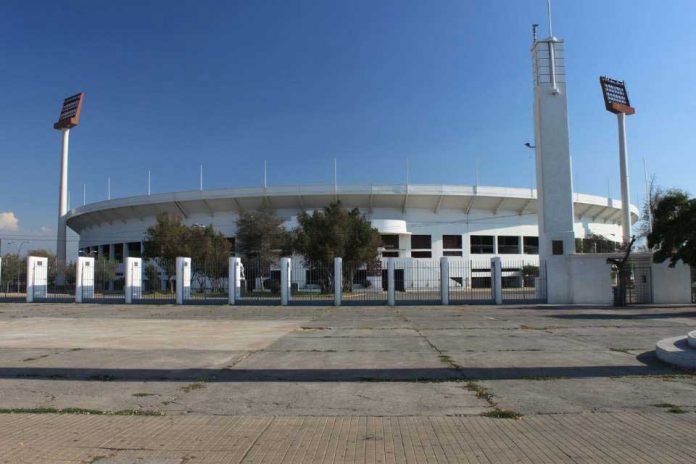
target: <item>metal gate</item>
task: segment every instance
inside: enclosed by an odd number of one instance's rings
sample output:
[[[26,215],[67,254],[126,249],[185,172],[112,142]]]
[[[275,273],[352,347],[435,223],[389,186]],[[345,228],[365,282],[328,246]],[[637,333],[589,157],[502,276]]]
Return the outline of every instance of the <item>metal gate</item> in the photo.
[[[652,267],[650,261],[638,260],[632,260],[627,263],[627,267],[623,273],[616,272],[613,288],[614,305],[620,305],[622,290],[625,291],[625,304],[650,304],[653,302],[652,285]]]

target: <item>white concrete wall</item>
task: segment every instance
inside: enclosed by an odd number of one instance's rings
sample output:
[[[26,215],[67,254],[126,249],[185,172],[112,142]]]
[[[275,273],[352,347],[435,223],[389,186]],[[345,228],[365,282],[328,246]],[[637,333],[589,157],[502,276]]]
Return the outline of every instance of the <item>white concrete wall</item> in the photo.
[[[607,263],[607,258],[614,255],[602,254],[575,254],[567,257],[568,261],[570,294],[567,302],[575,304],[588,304],[609,305],[613,304],[613,294],[611,278],[611,265]]]
[[[652,263],[653,304],[691,304],[691,272],[689,266],[679,261],[673,269],[669,267],[668,262],[658,263]]]

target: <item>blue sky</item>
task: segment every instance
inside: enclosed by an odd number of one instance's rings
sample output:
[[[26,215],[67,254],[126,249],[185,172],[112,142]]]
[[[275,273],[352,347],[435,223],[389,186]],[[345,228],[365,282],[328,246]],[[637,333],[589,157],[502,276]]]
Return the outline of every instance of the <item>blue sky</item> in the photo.
[[[339,183],[404,183],[406,158],[410,160],[411,183],[473,183],[478,159],[481,185],[530,186],[532,155],[522,144],[533,139],[531,67],[529,53],[531,23],[540,23],[541,36],[546,34],[546,4],[545,0],[331,1],[130,1],[107,2],[67,1],[4,1],[0,7],[0,64],[5,100],[0,107],[0,225],[0,236],[53,237],[56,226],[60,133],[52,129],[64,97],[83,90],[86,94],[81,124],[71,133],[70,186],[72,207],[82,203],[82,187],[86,184],[88,202],[105,199],[108,175],[112,180],[112,198],[146,193],[147,169],[152,170],[153,192],[197,189],[199,164],[204,164],[205,188],[261,185],[263,160],[269,160],[269,184],[331,183],[334,157],[339,161]],[[554,33],[566,41],[570,128],[576,191],[619,197],[616,119],[604,110],[597,76],[604,74],[626,80],[637,114],[627,121],[633,202],[643,198],[643,157],[660,184],[696,192],[694,177],[696,138],[696,31],[696,3],[691,0],[554,0]]]

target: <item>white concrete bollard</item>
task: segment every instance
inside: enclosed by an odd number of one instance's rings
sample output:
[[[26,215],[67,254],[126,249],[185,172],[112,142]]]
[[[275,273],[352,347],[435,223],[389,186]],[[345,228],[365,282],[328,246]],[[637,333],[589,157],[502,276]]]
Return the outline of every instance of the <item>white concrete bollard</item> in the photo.
[[[241,258],[235,257],[229,257],[228,286],[228,303],[234,306],[241,296],[241,281],[242,269]]]
[[[389,258],[387,262],[387,276],[388,306],[395,306],[395,262],[393,258]]]
[[[334,260],[334,296],[335,294],[334,305],[336,306],[340,306],[342,302],[342,258],[337,256]]]
[[[491,282],[493,289],[493,296],[495,304],[499,305],[503,303],[502,290],[502,263],[500,257],[491,258]]]
[[[449,258],[444,256],[440,258],[440,282],[441,304],[444,305],[449,305]]]
[[[94,298],[94,269],[95,261],[93,257],[78,257],[76,264],[76,276],[75,299],[75,303],[83,303],[85,299],[90,299]]]
[[[26,298],[26,302],[32,302],[36,299],[47,297],[48,269],[48,259],[45,257],[41,257],[29,256],[27,259],[27,275]]]
[[[124,289],[125,295],[125,304],[132,304],[134,299],[138,299],[142,298],[142,259],[134,257],[127,257],[124,264],[125,276],[125,285]]]
[[[287,306],[291,300],[291,258],[287,257],[283,257],[280,261],[281,280],[280,285],[281,301],[281,305]]]
[[[176,304],[184,304],[190,297],[191,267],[191,258],[185,257],[176,257]]]

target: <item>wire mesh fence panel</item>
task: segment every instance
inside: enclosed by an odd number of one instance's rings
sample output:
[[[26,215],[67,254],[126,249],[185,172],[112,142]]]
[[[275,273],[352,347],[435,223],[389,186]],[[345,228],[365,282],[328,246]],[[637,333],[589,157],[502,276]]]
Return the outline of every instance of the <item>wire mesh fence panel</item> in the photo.
[[[262,304],[267,305],[280,304],[280,268],[278,263],[274,262],[263,262],[256,260],[252,260],[242,259],[241,267],[240,295],[238,299],[239,304]]]
[[[412,258],[395,259],[395,272],[394,276],[395,288],[395,296],[396,304],[402,303],[425,304],[438,304],[441,302],[440,283],[440,264],[439,260],[432,259]]]
[[[73,265],[66,268],[60,276],[53,274],[52,270],[49,267],[50,274],[48,277],[48,283],[45,297],[45,301],[52,302],[74,302],[76,289],[75,284],[75,266]],[[62,284],[59,282],[62,276]]]
[[[94,284],[92,294],[82,300],[87,303],[125,303],[123,271],[123,265],[114,260],[100,258],[95,260],[94,267]]]
[[[637,260],[628,262],[627,267],[622,273],[616,272],[613,288],[615,305],[632,304],[649,304],[653,302],[652,287],[652,265],[648,262]],[[621,291],[625,292],[625,301],[621,302]]]
[[[143,260],[142,266],[140,294],[133,298],[133,303],[142,304],[174,304],[176,301],[176,284],[175,273],[173,264],[169,266],[165,263],[159,263],[154,259]],[[171,276],[165,270],[170,267]]]
[[[26,301],[26,264],[21,261],[13,262],[5,257],[2,262],[2,267],[0,270],[0,301],[7,302],[15,302]]]
[[[361,304],[386,304],[388,299],[387,284],[387,273],[386,264],[378,260],[357,266],[344,262],[342,272],[343,285],[342,300],[342,305]]]
[[[297,304],[318,303],[324,303],[328,304],[334,301],[334,267],[333,263],[329,264],[323,263],[306,263],[300,259],[293,259],[291,263],[290,279],[291,297],[291,301]]]
[[[513,260],[504,260],[502,262],[502,297],[504,303],[541,303],[546,301],[546,275],[545,266],[537,261]]]
[[[490,261],[484,262],[477,262],[469,260],[449,258],[449,298],[450,304],[479,304],[492,303],[494,299],[491,286],[491,270]]]
[[[226,304],[228,300],[229,277],[229,265],[227,259],[216,259],[200,262],[191,262],[191,271],[190,295],[186,303],[205,304]]]

